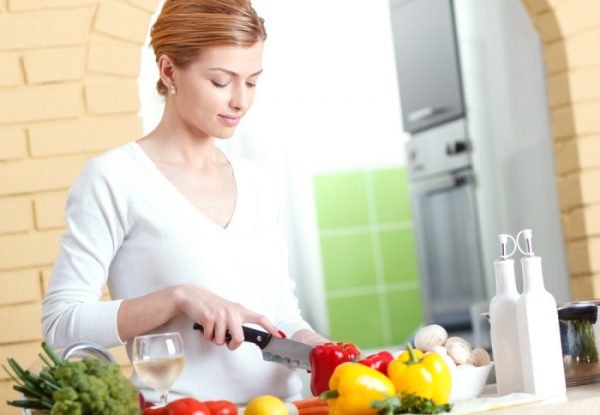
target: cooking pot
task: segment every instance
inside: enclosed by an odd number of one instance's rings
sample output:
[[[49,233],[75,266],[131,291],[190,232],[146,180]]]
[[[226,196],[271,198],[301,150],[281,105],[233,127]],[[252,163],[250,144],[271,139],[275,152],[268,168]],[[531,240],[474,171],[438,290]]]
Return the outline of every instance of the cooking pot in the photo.
[[[567,386],[573,386],[600,382],[600,365],[599,361],[600,339],[600,323],[598,319],[598,308],[600,304],[600,300],[593,300],[589,301],[575,301],[563,304],[557,307],[560,330],[563,360],[566,382]],[[483,313],[482,315],[489,320],[489,313]]]
[[[600,306],[600,299],[590,301],[576,301],[564,304],[558,307],[558,311],[564,367],[567,385],[571,386],[590,383],[600,382],[600,366],[598,352],[600,348],[600,322],[598,322],[598,306]]]

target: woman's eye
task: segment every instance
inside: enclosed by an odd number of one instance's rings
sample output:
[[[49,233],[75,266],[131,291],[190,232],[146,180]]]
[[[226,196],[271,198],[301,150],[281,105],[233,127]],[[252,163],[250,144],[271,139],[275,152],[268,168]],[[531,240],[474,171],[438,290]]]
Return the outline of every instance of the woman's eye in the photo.
[[[219,83],[215,81],[211,81],[214,86],[219,88],[223,88],[227,86],[228,85],[227,83],[223,84]]]
[[[247,81],[246,86],[250,88],[254,88],[256,87],[256,83],[252,83],[248,82]]]

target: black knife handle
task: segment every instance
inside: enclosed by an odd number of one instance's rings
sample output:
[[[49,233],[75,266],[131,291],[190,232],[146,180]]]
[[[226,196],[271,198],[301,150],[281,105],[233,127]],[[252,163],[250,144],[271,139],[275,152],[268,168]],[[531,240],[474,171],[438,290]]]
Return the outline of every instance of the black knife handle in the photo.
[[[244,337],[244,341],[253,343],[257,345],[262,349],[266,347],[270,340],[272,336],[270,333],[248,327],[242,326]],[[198,323],[194,323],[193,328],[195,330],[204,331],[203,326]],[[231,334],[227,330],[225,339],[228,343],[231,339]]]

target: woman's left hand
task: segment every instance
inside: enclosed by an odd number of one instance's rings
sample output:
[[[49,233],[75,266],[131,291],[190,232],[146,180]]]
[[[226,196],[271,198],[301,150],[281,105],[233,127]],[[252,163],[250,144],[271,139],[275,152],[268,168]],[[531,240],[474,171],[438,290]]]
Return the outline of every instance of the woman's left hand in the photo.
[[[325,343],[330,342],[330,340],[315,332],[311,330],[307,329],[300,329],[292,336],[292,340],[300,342],[314,346]]]

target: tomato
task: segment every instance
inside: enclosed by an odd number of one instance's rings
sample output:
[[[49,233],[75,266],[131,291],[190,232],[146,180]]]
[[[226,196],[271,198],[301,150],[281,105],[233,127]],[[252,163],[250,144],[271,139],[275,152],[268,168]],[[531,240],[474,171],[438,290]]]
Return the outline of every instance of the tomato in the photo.
[[[285,404],[278,398],[274,396],[267,395],[263,395],[255,398],[250,401],[246,407],[244,413],[246,415],[288,415],[288,410]]]
[[[163,415],[165,408],[163,407],[145,407],[143,410],[143,415]]]
[[[229,401],[223,400],[217,401],[205,401],[204,403],[209,409],[211,415],[237,415],[238,411],[236,405]]]
[[[199,401],[192,398],[184,398],[173,401],[166,405],[164,415],[210,415],[210,410],[204,403]]]

